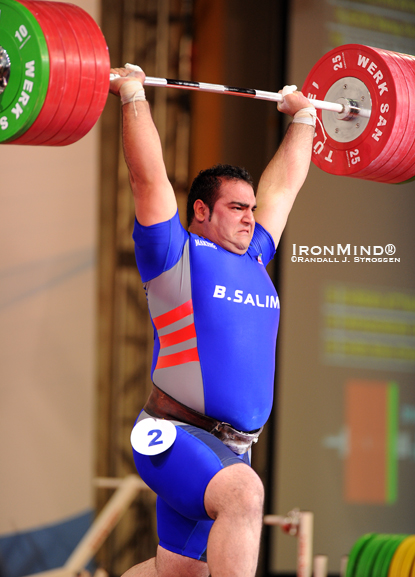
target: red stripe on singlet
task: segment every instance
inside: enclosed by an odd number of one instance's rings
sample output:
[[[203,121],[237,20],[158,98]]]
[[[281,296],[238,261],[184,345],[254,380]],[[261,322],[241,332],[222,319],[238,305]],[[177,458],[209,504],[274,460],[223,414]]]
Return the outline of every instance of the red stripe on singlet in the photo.
[[[153,318],[154,324],[157,330],[165,327],[193,313],[193,309],[192,300],[190,300],[174,309],[157,317]]]
[[[196,337],[195,326],[193,322],[192,324],[179,330],[173,332],[169,334],[163,336],[159,336],[160,346],[161,349],[183,342]]]
[[[164,356],[158,358],[157,364],[155,370],[160,369],[166,368],[186,363],[199,361],[199,358],[197,348],[193,348],[188,350],[187,350],[173,354]]]

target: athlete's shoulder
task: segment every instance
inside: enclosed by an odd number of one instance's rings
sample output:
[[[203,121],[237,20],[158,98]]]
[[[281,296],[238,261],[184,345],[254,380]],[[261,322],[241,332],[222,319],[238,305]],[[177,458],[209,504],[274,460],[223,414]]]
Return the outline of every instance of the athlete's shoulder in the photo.
[[[143,281],[146,282],[159,275],[163,272],[173,267],[181,257],[185,245],[189,238],[189,234],[181,224],[178,211],[174,216],[167,221],[162,222],[149,226],[143,226],[136,219],[133,233],[133,237],[135,244],[135,250],[137,265]]]
[[[271,261],[275,254],[276,250],[274,241],[270,233],[260,224],[256,223],[252,240],[248,252],[252,257],[258,260],[261,259],[261,264],[267,265]]]

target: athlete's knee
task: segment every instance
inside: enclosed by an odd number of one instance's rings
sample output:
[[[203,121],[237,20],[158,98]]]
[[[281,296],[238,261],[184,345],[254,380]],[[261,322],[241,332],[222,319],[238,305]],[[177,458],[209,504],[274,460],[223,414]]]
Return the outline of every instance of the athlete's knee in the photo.
[[[247,516],[258,517],[263,515],[264,490],[263,485],[258,475],[248,466],[244,464],[236,464],[228,467],[222,470],[212,479],[207,488],[205,495],[205,506],[208,513],[212,518],[216,519],[219,514],[224,513],[237,516]]]
[[[242,507],[245,512],[263,516],[264,488],[261,480],[257,474],[249,467],[241,466],[235,477],[236,487],[234,487],[234,497],[233,501],[238,508]]]

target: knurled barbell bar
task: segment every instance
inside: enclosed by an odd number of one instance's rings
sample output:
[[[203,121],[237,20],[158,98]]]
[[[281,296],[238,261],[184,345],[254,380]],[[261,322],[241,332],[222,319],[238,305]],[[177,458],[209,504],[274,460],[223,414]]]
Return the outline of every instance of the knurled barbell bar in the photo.
[[[89,14],[79,7],[71,4],[41,0],[0,0],[0,143],[60,146],[74,143],[87,134],[101,115],[108,95],[110,66],[108,48],[99,27]],[[356,44],[349,44],[329,51],[317,62],[305,80],[302,90],[317,108],[320,121],[316,127],[312,158],[315,164],[328,173],[390,183],[401,183],[415,178],[415,146],[414,139],[415,119],[409,109],[411,96],[415,93],[415,57]],[[162,86],[237,95],[264,100],[280,101],[282,96],[277,93],[205,83],[146,77],[145,86]]]

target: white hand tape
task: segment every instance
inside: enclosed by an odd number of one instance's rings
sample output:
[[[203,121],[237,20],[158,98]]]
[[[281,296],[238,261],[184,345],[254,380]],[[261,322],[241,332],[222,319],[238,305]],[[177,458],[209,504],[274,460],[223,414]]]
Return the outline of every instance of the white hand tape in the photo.
[[[146,101],[145,92],[143,86],[139,80],[130,77],[128,81],[122,84],[120,91],[121,101],[122,105],[132,102],[141,101]]]
[[[143,71],[141,67],[137,65],[129,64],[131,63],[126,63],[124,67],[133,71],[141,72]]]
[[[288,94],[290,94],[297,90],[297,86],[295,85],[287,85],[283,87],[282,91],[282,95],[283,97],[287,95]]]

